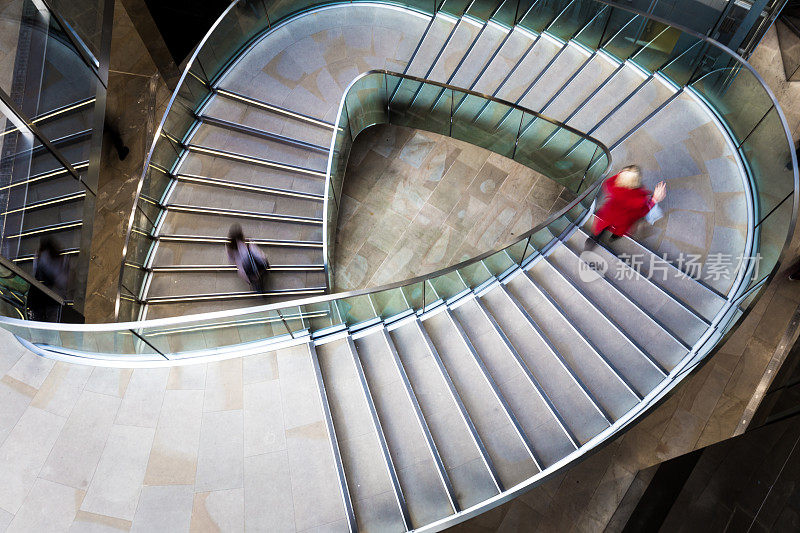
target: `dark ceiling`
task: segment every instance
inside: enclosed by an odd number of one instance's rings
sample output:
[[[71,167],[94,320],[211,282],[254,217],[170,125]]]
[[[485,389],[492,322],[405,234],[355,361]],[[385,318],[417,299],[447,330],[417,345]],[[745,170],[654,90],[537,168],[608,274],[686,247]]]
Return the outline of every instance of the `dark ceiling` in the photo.
[[[144,0],[176,64],[180,65],[196,45],[203,37],[214,22],[229,4],[228,0]]]

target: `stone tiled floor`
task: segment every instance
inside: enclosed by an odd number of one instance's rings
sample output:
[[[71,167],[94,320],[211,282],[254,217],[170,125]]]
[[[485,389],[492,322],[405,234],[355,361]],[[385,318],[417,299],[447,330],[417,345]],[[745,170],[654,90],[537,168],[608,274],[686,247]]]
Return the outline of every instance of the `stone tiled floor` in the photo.
[[[81,530],[125,531],[306,530],[320,526],[336,529],[344,516],[310,357],[306,346],[215,363],[159,369],[116,369],[67,364],[37,357],[19,346],[6,332],[0,332],[0,374],[0,531],[64,531],[72,527]]]
[[[571,194],[555,182],[516,162],[479,147],[438,134],[401,127],[385,125],[374,127],[362,133],[356,142],[348,163],[338,227],[335,254],[335,286],[338,291],[375,286],[431,272],[514,242],[517,236],[543,222],[549,214],[562,208]]]

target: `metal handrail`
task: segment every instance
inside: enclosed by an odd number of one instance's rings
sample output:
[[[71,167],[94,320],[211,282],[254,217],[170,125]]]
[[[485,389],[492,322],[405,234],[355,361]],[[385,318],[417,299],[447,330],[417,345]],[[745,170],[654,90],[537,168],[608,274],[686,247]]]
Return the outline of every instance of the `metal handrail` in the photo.
[[[775,96],[758,72],[738,54],[724,45],[707,36],[658,16],[634,8],[613,3],[608,0],[595,0],[601,3],[677,29],[721,51],[749,72],[759,83],[777,111],[787,139],[791,140],[791,134],[785,117],[778,104]],[[187,64],[156,132],[155,139],[147,158],[149,163],[168,114],[174,103],[179,90],[202,48],[219,25],[236,5],[239,0],[234,0],[217,20],[194,51]],[[285,307],[288,302],[247,308],[237,310],[207,313],[190,317],[176,317],[151,321],[142,321],[126,322],[129,326],[146,322],[151,325],[196,321],[204,317],[210,319],[252,312],[272,310]],[[793,151],[790,155],[793,167],[794,193],[790,229],[796,224],[800,199],[800,192],[798,185],[797,158]],[[382,290],[394,288],[410,283],[418,282],[431,276],[440,275],[456,269],[465,263],[460,264],[431,274],[383,286]],[[133,227],[133,222],[136,212],[135,207],[131,214],[127,230],[118,290],[117,305],[119,305],[122,285],[122,271],[125,257]],[[243,44],[231,57],[228,66],[234,63],[257,40],[258,36]],[[295,306],[332,300],[332,294],[323,296],[292,301]],[[778,268],[787,253],[786,246],[791,240],[793,231],[787,231],[787,236],[781,256],[774,270]],[[337,294],[337,298],[362,295],[371,291],[363,289]],[[137,200],[140,194],[141,187],[149,165],[145,164],[144,170],[137,189]],[[545,223],[530,231],[530,235],[552,220],[548,219]],[[492,251],[477,257],[477,261],[496,252]],[[276,28],[276,21],[266,21],[270,28]],[[302,10],[287,16],[287,20],[303,12]],[[562,215],[572,204],[556,215]],[[312,9],[318,9],[324,5],[315,5]],[[330,5],[340,4],[344,2],[331,2]],[[589,189],[583,194],[589,194]]]

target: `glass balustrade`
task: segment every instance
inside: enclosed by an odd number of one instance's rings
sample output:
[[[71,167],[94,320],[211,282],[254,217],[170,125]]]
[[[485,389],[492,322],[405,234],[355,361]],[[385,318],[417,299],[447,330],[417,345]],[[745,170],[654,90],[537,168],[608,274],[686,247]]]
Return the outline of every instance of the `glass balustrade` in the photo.
[[[533,112],[457,88],[384,71],[374,71],[357,79],[342,101],[328,171],[326,244],[331,258],[342,185],[350,146],[359,132],[373,124],[389,123],[430,130],[473,143],[511,158],[561,183],[578,196],[544,225],[533,229],[510,246],[424,277],[373,290],[299,300],[290,305],[264,306],[194,318],[188,317],[115,325],[122,336],[117,353],[183,357],[186,353],[225,349],[271,338],[278,339],[330,327],[352,326],[408,313],[424,311],[528,262],[589,214],[598,185],[610,163],[607,150],[580,134]],[[533,0],[464,2],[447,0],[432,2],[399,2],[405,7],[428,13],[439,12],[523,28],[535,34],[543,32],[622,61],[630,62],[708,104],[737,147],[750,179],[754,201],[751,257],[746,265],[749,278],[730,297],[730,307],[742,312],[777,268],[796,213],[794,154],[783,119],[771,93],[755,72],[735,54],[701,35],[647,14],[593,0]],[[193,55],[161,125],[142,180],[140,195],[131,222],[126,260],[120,278],[120,318],[136,318],[146,265],[161,211],[159,204],[169,186],[176,164],[187,149],[186,137],[195,123],[195,112],[213,93],[214,83],[236,57],[264,32],[295,15],[329,2],[236,2],[226,10]],[[28,323],[21,331],[44,329]],[[81,350],[75,336],[69,349]]]

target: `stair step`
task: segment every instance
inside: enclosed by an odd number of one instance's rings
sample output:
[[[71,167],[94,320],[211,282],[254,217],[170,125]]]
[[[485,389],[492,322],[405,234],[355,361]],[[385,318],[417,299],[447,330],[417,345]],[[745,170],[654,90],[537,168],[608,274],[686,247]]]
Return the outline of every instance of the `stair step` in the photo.
[[[506,77],[506,76],[523,57],[527,57],[526,53],[530,47],[534,42],[535,36],[532,37],[530,33],[522,31],[516,27],[498,52],[494,57],[492,63],[488,65],[479,78],[474,83],[473,90],[485,94],[491,94],[497,87],[498,82]]]
[[[510,420],[505,405],[505,401],[492,386],[491,376],[487,377],[483,374],[473,347],[448,310],[431,316],[422,323],[434,344],[477,430],[497,472],[502,486],[511,487],[536,474],[539,470],[526,445]]]
[[[433,22],[408,66],[406,73],[409,75],[424,78],[445,45],[452,32],[455,30],[457,21],[448,16],[439,15],[434,18]]]
[[[462,18],[450,39],[426,79],[428,79],[444,83],[449,83],[452,75],[461,63],[470,47],[481,32],[482,25],[480,25],[469,18]]]
[[[569,279],[605,313],[616,321],[638,345],[646,347],[647,351],[666,369],[670,370],[680,361],[687,352],[687,348],[632,302],[623,296],[604,277],[587,282],[581,280],[580,271],[582,262],[568,247],[558,246],[546,259]]]
[[[607,363],[607,359],[592,345],[587,341],[534,284],[524,273],[515,277],[505,286],[525,308],[576,375],[586,386],[588,390],[605,411],[611,415],[612,421],[621,417],[636,404],[639,400],[615,367]]]
[[[173,204],[191,206],[201,206],[224,210],[231,206],[236,206],[237,210],[264,213],[268,214],[321,219],[323,215],[323,202],[317,197],[290,196],[285,194],[274,194],[267,192],[248,190],[220,186],[215,183],[209,185],[207,181],[195,182],[179,178],[178,182],[169,197],[168,204]]]
[[[566,43],[564,50],[532,87],[518,105],[528,109],[541,111],[545,106],[582,66],[592,60],[588,51],[573,43]]]
[[[217,150],[240,157],[268,161],[311,170],[324,173],[326,169],[328,156],[327,151],[299,146],[247,132],[224,127],[208,122],[201,122],[188,142],[193,146]]]
[[[592,252],[600,256],[607,266],[606,279],[630,299],[635,299],[638,304],[647,310],[649,314],[669,326],[670,330],[675,332],[688,344],[694,344],[703,334],[709,325],[707,321],[699,317],[697,313],[662,289],[640,271],[638,264],[645,262],[649,263],[657,258],[654,254],[642,254],[636,257],[636,262],[630,265],[616,256],[602,244],[593,248]],[[575,254],[581,256],[588,235],[578,229],[566,244]]]
[[[317,118],[287,110],[279,106],[251,98],[232,91],[218,88],[212,97],[201,109],[204,119],[209,120],[219,119],[259,131],[292,139],[306,144],[329,148],[335,128],[334,124]]]
[[[162,236],[159,241],[158,250],[155,256],[153,267],[209,264],[225,265],[230,263],[225,245],[226,239],[215,242],[188,242],[168,240],[173,236]],[[323,256],[322,247],[295,247],[262,245],[260,247],[268,259],[278,264],[315,265],[322,264]]]
[[[252,238],[266,238],[299,241],[322,241],[322,229],[320,224],[298,224],[293,222],[246,218],[234,215],[189,212],[169,211],[164,219],[161,229],[161,233],[168,234],[190,235],[196,231],[201,230],[204,234],[226,238],[233,223],[241,225],[246,236]]]
[[[543,35],[538,39],[533,47],[511,73],[507,80],[499,86],[500,81],[504,79],[507,72],[497,78],[491,90],[496,97],[511,102],[516,102],[525,92],[539,75],[543,74],[543,70],[562,48],[563,45]]]
[[[469,339],[480,355],[482,360],[520,423],[533,447],[539,463],[544,468],[556,462],[570,453],[575,449],[568,437],[546,403],[538,393],[521,364],[503,343],[499,333],[493,325],[494,318],[486,312],[479,299],[469,299],[453,311],[453,315],[462,325]]]
[[[527,321],[525,317],[514,305],[503,288],[499,286],[483,295],[482,300],[540,384],[578,441],[584,443],[609,425],[607,421],[592,400],[586,396],[579,385],[551,351],[547,344]]]
[[[624,331],[589,300],[547,261],[539,261],[527,272],[534,280],[538,287],[546,292],[560,307],[574,324],[579,325],[588,340],[606,355],[616,368],[620,370],[642,397],[655,387],[666,376],[649,359],[643,348],[628,338]]]
[[[382,443],[376,432],[371,409],[366,400],[357,368],[347,340],[340,340],[316,347],[340,452],[350,495],[359,529],[366,531],[376,529],[391,531],[406,531],[403,517],[395,495],[393,483],[388,471]]]
[[[354,340],[364,370],[380,421],[406,503],[412,527],[418,527],[450,515],[453,511],[447,491],[442,482],[433,454],[436,450],[429,446],[415,406],[416,398],[402,366],[398,366],[400,360],[386,331],[380,331]]]
[[[467,508],[498,493],[491,474],[482,457],[478,446],[471,436],[468,425],[462,416],[455,398],[450,393],[435,356],[429,349],[418,321],[414,320],[393,330],[391,334],[403,365],[407,373],[411,384],[419,400],[421,409],[439,451],[455,492],[458,505],[462,508]]]

